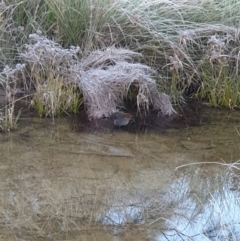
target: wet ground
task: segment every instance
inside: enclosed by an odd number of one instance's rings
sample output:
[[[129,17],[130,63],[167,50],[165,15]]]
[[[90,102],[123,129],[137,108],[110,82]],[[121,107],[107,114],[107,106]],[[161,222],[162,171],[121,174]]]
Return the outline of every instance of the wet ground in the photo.
[[[115,128],[111,118],[90,122],[85,115],[55,119],[54,125],[51,119],[27,118],[23,114],[16,131],[9,133],[0,133],[0,204],[0,240],[76,240],[123,241],[154,240],[158,241],[199,240],[240,240],[240,197],[239,193],[240,129],[240,110],[230,111],[210,108],[203,105],[190,107],[190,105],[170,118],[159,117],[155,114],[144,117],[137,117],[133,123],[123,128]]]

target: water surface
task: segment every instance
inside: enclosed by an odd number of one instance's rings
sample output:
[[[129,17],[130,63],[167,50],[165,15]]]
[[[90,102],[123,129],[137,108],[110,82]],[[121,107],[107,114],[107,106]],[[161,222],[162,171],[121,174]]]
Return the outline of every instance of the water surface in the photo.
[[[22,118],[16,131],[0,135],[0,175],[1,179],[0,190],[0,239],[5,240],[111,240],[118,241],[153,240],[159,241],[166,240],[240,240],[239,188],[240,132],[240,111],[229,111],[204,107],[189,108],[170,118],[152,116],[145,119],[138,117],[135,122],[124,128],[115,128],[111,119],[105,119],[89,122],[85,116],[58,118],[53,125],[51,119]]]

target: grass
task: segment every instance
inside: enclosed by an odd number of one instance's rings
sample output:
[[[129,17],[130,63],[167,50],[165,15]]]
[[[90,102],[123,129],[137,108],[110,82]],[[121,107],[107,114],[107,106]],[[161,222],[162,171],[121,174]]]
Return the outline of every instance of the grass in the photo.
[[[84,103],[89,116],[97,118],[110,115],[120,108],[125,98],[136,101],[135,106],[144,111],[151,105],[165,114],[174,114],[170,98],[174,103],[179,104],[183,95],[191,94],[196,98],[209,101],[214,107],[223,106],[232,109],[240,106],[239,92],[239,24],[240,1],[210,0],[183,1],[175,0],[170,1],[120,0],[31,0],[9,0],[0,3],[0,80],[2,88],[6,91],[6,104],[0,111],[0,127],[4,132],[16,128],[20,113],[15,114],[16,98],[8,98],[19,89],[25,91],[33,91],[30,99],[39,116],[48,116],[54,118],[62,113],[76,113],[80,105]],[[184,190],[184,180],[179,179],[176,183],[177,190],[171,189],[166,203],[155,196],[156,189],[147,196],[155,197],[149,206],[145,206],[146,199],[133,203],[128,201],[119,203],[114,202],[118,194],[113,186],[105,192],[104,201],[98,201],[102,190],[93,187],[73,186],[70,179],[68,183],[64,180],[65,187],[42,177],[33,184],[27,180],[1,182],[1,197],[0,217],[2,225],[17,238],[30,230],[34,237],[39,236],[50,239],[60,233],[64,233],[64,240],[68,235],[70,226],[77,234],[82,233],[79,224],[103,226],[102,221],[117,210],[119,217],[126,212],[128,206],[135,212],[133,205],[142,211],[139,216],[126,218],[129,227],[143,220],[149,225],[171,221],[178,235],[182,235],[182,230],[176,228],[172,220],[173,212],[169,213],[169,209],[180,204],[186,204],[178,216],[183,216],[188,209],[190,201],[198,199],[184,199],[189,192],[185,190],[180,197],[176,196],[177,191]],[[226,226],[211,221],[211,225],[205,230],[205,237],[210,236],[212,230],[225,230]],[[213,212],[223,216],[214,200],[215,189],[208,198],[208,204],[213,208]],[[189,225],[197,221],[195,209],[191,216],[184,216]],[[227,226],[232,235],[227,235],[219,239],[234,239],[234,230]],[[199,190],[199,181],[195,189]],[[89,195],[89,190],[96,191]],[[217,177],[214,183],[219,183]],[[112,205],[118,209],[111,209]],[[229,169],[234,168],[230,164]],[[234,167],[238,167],[238,162]]]
[[[76,112],[77,105],[62,107],[69,102],[59,98],[57,94],[44,93],[43,82],[47,82],[51,79],[60,80],[59,89],[53,90],[59,93],[67,90],[72,79],[70,67],[86,59],[95,51],[99,50],[103,51],[114,46],[120,49],[126,48],[141,54],[134,59],[135,63],[139,62],[148,66],[153,70],[151,78],[155,79],[158,90],[171,96],[172,101],[176,104],[181,104],[183,97],[191,95],[198,99],[209,101],[214,106],[222,106],[232,108],[239,107],[240,103],[238,95],[239,83],[239,73],[238,66],[239,58],[238,51],[239,41],[238,14],[240,10],[240,3],[234,0],[228,1],[205,0],[189,1],[181,1],[173,0],[169,2],[157,0],[153,2],[144,0],[136,1],[84,0],[80,1],[74,0],[40,0],[36,2],[24,0],[10,0],[6,3],[1,3],[0,10],[1,19],[0,30],[0,42],[1,50],[0,65],[3,70],[7,64],[12,68],[19,63],[27,63],[26,70],[21,74],[22,82],[18,83],[18,88],[38,90],[42,97],[34,95],[34,103],[39,115],[54,116],[64,112]],[[37,42],[32,37],[36,32],[41,32],[44,38],[38,40],[47,42],[49,49],[42,50],[49,54],[48,60],[41,55],[40,49],[35,49],[36,59],[30,59],[27,55]],[[124,93],[119,92],[119,96],[130,96],[132,100],[145,99],[136,96],[128,95],[127,88]],[[72,45],[79,49],[70,58]],[[62,100],[59,108],[55,108],[53,101]],[[109,58],[110,62],[102,68],[117,63]],[[83,94],[83,103],[88,107],[88,102]],[[164,113],[169,106],[163,109],[163,102],[160,110]],[[40,103],[45,99],[50,103]],[[81,84],[77,83],[82,94]],[[53,108],[44,110],[46,106]],[[121,103],[117,103],[120,109]],[[136,102],[134,106],[140,106]],[[170,115],[174,111],[168,111]],[[42,61],[37,63],[37,59]]]
[[[221,107],[219,106],[230,108],[228,109],[233,109],[239,106],[240,100],[240,80],[239,76],[233,75],[233,72],[230,72],[227,66],[214,66],[214,69],[210,73],[206,71],[206,72],[202,71],[202,75],[203,77],[201,85],[199,91],[196,95],[201,99],[208,99],[211,105],[215,107]]]
[[[62,78],[56,78],[51,74],[46,81],[42,84],[38,82],[36,84],[36,88],[35,92],[33,96],[33,105],[36,109],[38,114],[40,117],[45,116],[49,116],[54,118],[54,116],[58,116],[62,113],[72,113],[76,114],[82,102],[81,94],[76,84],[75,87],[73,84],[65,85]]]
[[[20,99],[16,99],[16,95],[22,92],[21,91],[21,90],[17,88],[17,82],[16,84],[17,79],[15,78],[21,71],[22,66],[18,65],[16,69],[9,68],[9,66],[6,66],[0,76],[0,82],[4,91],[6,96],[5,96],[4,100],[1,100],[0,119],[0,130],[5,132],[8,131],[8,132],[14,129],[16,129],[18,120],[19,120],[21,114],[21,110],[18,111],[17,116],[15,112],[16,102]]]
[[[0,109],[0,130],[4,132],[9,132],[17,128],[17,123],[20,117],[21,113],[21,111],[18,112],[17,116],[15,116],[14,101],[13,101],[10,106],[6,106],[2,109]]]

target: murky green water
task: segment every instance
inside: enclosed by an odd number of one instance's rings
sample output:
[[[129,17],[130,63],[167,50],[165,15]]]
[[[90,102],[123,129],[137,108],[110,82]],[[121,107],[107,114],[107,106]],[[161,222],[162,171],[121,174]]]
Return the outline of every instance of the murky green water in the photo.
[[[240,112],[203,108],[197,109],[196,113],[189,110],[176,117],[165,119],[161,117],[148,118],[144,123],[141,119],[122,129],[113,127],[112,120],[106,119],[95,122],[87,122],[82,118],[66,118],[56,119],[54,126],[49,119],[21,119],[18,130],[7,134],[0,134],[0,181],[0,240],[112,240],[116,241],[133,240],[172,240],[240,240],[239,172],[240,148]]]

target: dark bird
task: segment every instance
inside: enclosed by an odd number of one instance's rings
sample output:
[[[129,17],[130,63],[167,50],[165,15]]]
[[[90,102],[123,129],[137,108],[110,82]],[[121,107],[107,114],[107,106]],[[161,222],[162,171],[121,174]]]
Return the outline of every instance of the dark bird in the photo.
[[[132,120],[133,120],[133,118],[131,114],[130,113],[118,112],[114,114],[114,124],[115,126],[119,126],[119,127],[128,125],[129,121]]]

